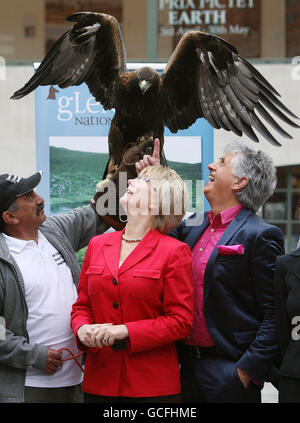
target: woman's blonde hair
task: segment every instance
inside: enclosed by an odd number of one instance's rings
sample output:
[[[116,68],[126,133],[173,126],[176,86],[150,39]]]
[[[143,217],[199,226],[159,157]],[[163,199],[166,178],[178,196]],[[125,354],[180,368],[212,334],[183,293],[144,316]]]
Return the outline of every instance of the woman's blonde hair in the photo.
[[[189,196],[186,184],[180,176],[173,170],[159,165],[154,166],[149,166],[142,170],[139,175],[139,178],[147,176],[150,180],[151,186],[155,193],[154,206],[151,211],[151,213],[154,217],[153,228],[158,230],[163,233],[168,233],[178,226],[184,216],[189,205]]]

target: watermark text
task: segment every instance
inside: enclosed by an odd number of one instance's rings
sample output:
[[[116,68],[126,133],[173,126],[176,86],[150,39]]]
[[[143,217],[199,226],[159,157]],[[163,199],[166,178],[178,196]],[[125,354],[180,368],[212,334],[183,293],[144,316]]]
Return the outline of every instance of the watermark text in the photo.
[[[140,181],[140,185],[137,190],[135,183],[129,183],[127,187],[127,172],[120,172],[118,180],[118,188],[112,180],[105,180],[97,185],[97,191],[101,194],[98,199],[96,206],[97,211],[99,215],[125,215],[128,211],[133,216],[143,215],[162,216],[174,216],[193,215],[191,219],[186,220],[186,226],[197,226],[202,223],[204,214],[203,207],[204,203],[203,186],[203,180],[187,180],[180,183],[176,182],[172,183],[163,179],[150,181],[152,189],[142,189],[142,184],[147,184],[147,181]]]
[[[0,316],[0,341],[5,340],[6,338],[6,329],[5,318],[2,316]]]
[[[4,57],[0,56],[0,81],[2,81],[6,80],[6,62]]]

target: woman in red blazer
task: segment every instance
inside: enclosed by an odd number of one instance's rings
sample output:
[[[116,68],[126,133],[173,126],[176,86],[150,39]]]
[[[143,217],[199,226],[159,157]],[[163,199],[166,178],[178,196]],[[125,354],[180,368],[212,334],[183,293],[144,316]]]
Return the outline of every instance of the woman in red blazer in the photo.
[[[179,401],[180,385],[179,366],[174,342],[187,336],[191,329],[193,318],[193,284],[190,249],[186,244],[164,235],[177,226],[184,215],[187,202],[187,192],[184,182],[173,170],[159,166],[151,166],[142,171],[137,179],[129,180],[127,191],[120,201],[126,211],[128,220],[124,231],[107,233],[93,238],[88,247],[84,261],[78,288],[78,298],[71,313],[71,324],[79,346],[87,350],[83,386],[85,402],[172,401]]]

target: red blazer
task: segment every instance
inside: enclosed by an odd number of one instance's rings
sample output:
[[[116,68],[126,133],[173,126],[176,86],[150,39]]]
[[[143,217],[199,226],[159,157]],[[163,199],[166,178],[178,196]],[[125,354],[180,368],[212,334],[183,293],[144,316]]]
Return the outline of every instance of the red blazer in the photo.
[[[126,349],[119,351],[113,351],[112,347],[94,348],[88,349],[86,359],[83,386],[83,391],[93,394],[111,396],[146,397],[178,394],[180,389],[179,366],[174,341],[185,338],[191,330],[193,319],[193,294],[192,261],[190,249],[186,244],[155,231],[150,230],[119,268],[119,259],[122,231],[108,233],[95,237],[90,241],[83,264],[78,289],[78,297],[71,314],[71,325],[76,337],[78,328],[84,324],[101,323],[126,324],[129,332]]]

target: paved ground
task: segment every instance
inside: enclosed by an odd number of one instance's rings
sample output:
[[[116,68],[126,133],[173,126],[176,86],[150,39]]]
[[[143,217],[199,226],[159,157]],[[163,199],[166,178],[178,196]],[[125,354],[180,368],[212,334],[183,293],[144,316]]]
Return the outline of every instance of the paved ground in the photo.
[[[264,387],[262,391],[262,402],[265,403],[277,403],[278,401],[278,392],[276,388],[270,383],[265,383]]]

